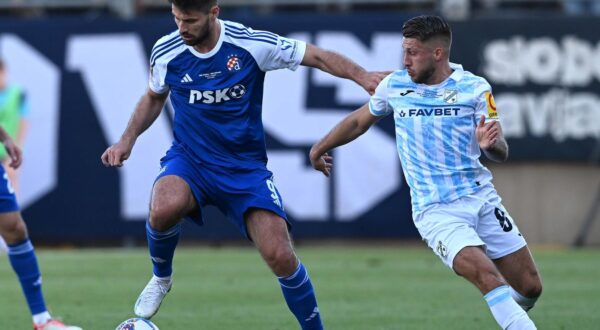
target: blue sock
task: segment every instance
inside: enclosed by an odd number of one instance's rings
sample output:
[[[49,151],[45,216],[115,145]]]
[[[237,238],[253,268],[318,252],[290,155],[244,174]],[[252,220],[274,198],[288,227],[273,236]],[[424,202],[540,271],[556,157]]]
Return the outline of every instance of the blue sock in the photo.
[[[297,319],[303,330],[314,329],[323,329],[319,311],[313,287],[304,265],[300,262],[295,272],[291,275],[287,277],[280,277],[279,280],[283,293],[285,299],[289,308]]]
[[[172,266],[175,249],[178,243],[180,235],[180,224],[178,224],[164,232],[155,231],[155,230],[151,228],[148,221],[146,225],[147,238],[150,255],[153,265],[153,272],[156,277],[167,277],[172,275]]]
[[[42,313],[46,311],[46,308],[41,285],[41,276],[36,257],[33,245],[29,239],[27,239],[14,245],[8,245],[8,256],[11,264],[20,282],[23,292],[32,315]]]

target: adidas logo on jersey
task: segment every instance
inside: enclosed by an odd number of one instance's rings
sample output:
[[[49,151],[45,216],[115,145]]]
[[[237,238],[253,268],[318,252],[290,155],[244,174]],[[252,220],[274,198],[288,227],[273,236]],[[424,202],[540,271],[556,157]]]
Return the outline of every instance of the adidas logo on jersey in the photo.
[[[209,104],[220,103],[234,99],[238,99],[244,96],[246,92],[246,86],[238,84],[231,87],[217,90],[205,91],[194,90],[190,90],[189,102],[190,104],[199,103]]]
[[[193,82],[192,78],[186,73],[184,77],[181,79],[181,83],[186,83]]]

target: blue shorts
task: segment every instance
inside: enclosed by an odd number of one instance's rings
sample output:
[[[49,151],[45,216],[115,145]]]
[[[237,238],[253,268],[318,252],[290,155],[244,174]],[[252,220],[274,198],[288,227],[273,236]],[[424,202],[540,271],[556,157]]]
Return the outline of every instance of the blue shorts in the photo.
[[[235,224],[243,235],[249,238],[245,224],[244,215],[249,208],[256,208],[268,210],[284,219],[289,227],[291,227],[283,207],[283,201],[273,182],[273,174],[266,167],[251,169],[231,169],[204,165],[195,160],[179,145],[173,145],[161,160],[161,170],[155,181],[167,175],[174,175],[183,179],[189,186],[199,207],[198,211],[186,216],[186,218],[202,226],[203,222],[201,208],[208,205],[214,205],[222,212]]]
[[[8,180],[8,176],[4,169],[4,167],[0,165],[0,213],[14,212],[19,210],[19,205],[18,205],[14,191]]]

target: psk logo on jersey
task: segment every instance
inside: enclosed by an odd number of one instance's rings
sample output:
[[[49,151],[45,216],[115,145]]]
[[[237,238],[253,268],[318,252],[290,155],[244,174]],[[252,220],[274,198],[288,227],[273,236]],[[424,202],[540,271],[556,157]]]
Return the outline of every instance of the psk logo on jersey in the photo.
[[[241,84],[237,84],[232,87],[223,88],[223,89],[205,91],[195,90],[190,90],[190,94],[189,101],[190,104],[199,103],[209,104],[220,103],[228,101],[232,99],[237,99],[241,98],[245,95],[246,91],[246,87]]]
[[[237,55],[232,54],[228,56],[227,66],[226,64],[228,70],[231,71],[239,71],[241,68],[241,62],[238,57]]]
[[[402,110],[399,112],[400,117],[405,117],[406,116],[406,112]]]
[[[246,88],[244,85],[238,84],[230,88],[229,93],[232,98],[240,99],[246,92]]]
[[[453,104],[457,102],[458,98],[458,91],[456,90],[450,89],[446,89],[448,90],[444,90],[443,98],[446,103]]]
[[[181,83],[188,83],[193,82],[192,78],[190,77],[188,73],[186,73],[184,77],[181,79]]]

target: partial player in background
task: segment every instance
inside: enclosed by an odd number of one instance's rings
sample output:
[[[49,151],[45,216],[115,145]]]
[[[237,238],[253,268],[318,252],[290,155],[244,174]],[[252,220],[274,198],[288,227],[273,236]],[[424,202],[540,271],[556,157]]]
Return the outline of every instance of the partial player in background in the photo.
[[[6,65],[0,57],[0,126],[2,126],[17,145],[22,149],[24,144],[24,140],[27,128],[27,117],[29,110],[27,99],[24,90],[16,85],[8,83]],[[5,150],[0,150],[0,159],[5,166],[6,172],[8,173],[10,181],[17,195],[19,195],[19,186],[18,170],[7,166],[10,160]]]
[[[387,115],[394,114],[398,152],[406,179],[410,187],[414,222],[424,240],[446,265],[475,285],[484,296],[495,319],[503,329],[536,329],[526,312],[533,307],[542,290],[541,279],[525,240],[503,205],[493,185],[491,172],[479,162],[480,150],[492,161],[503,162],[508,158],[508,147],[504,138],[489,85],[485,79],[463,70],[461,65],[450,63],[451,33],[450,27],[442,18],[435,16],[420,16],[407,21],[402,28],[405,69],[396,71],[382,81],[368,103],[345,118],[311,149],[310,158],[314,168],[329,176],[333,159],[326,153],[335,147],[348,143],[363,134],[377,121]]]
[[[34,330],[81,330],[81,328],[73,326],[68,326],[57,320],[53,320],[46,307],[42,289],[42,279],[33,245],[29,239],[25,222],[23,221],[15,195],[3,166],[0,166],[0,235],[8,243],[8,258],[19,280],[33,319]],[[3,145],[9,158],[8,165],[16,170],[22,162],[22,152],[6,131],[0,125],[0,141]]]
[[[21,149],[23,146],[23,142],[26,129],[26,116],[28,112],[28,108],[24,92],[18,85],[8,84],[6,65],[1,57],[0,60],[0,126],[3,127]],[[8,166],[10,160],[5,149],[0,147],[0,160],[4,166],[9,179],[13,187],[15,194],[19,194],[19,186],[18,170]],[[7,248],[5,241],[0,237],[0,251],[6,252]]]
[[[172,284],[172,265],[174,253],[180,234],[180,223],[184,217],[202,224],[201,207],[214,204],[237,226],[241,233],[253,242],[270,268],[277,277],[287,303],[302,329],[323,329],[322,323],[313,287],[305,267],[296,256],[288,230],[288,223],[282,200],[273,180],[273,175],[268,169],[262,114],[263,85],[266,72],[285,68],[294,70],[300,65],[314,67],[339,77],[352,79],[372,94],[385,73],[368,72],[348,59],[336,53],[323,50],[298,40],[289,39],[270,32],[254,30],[239,23],[217,19],[220,10],[216,0],[172,0],[172,11],[178,30],[160,39],[153,48],[150,60],[150,90],[142,98],[120,140],[105,151],[101,158],[105,166],[121,166],[129,156],[136,140],[158,117],[168,95],[174,110],[174,143],[161,162],[161,169],[152,191],[149,219],[146,228],[154,275],[142,292],[134,307],[135,315],[149,319],[155,314]],[[212,303],[206,300],[199,305]]]

